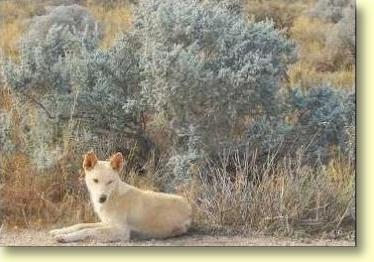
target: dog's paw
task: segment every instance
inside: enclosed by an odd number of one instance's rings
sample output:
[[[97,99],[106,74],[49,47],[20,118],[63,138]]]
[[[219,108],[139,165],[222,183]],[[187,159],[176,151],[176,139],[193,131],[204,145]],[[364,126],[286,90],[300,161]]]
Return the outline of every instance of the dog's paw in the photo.
[[[65,243],[72,242],[71,238],[70,240],[69,237],[69,236],[65,234],[57,234],[59,235],[54,235],[53,237],[56,242],[61,243]]]
[[[55,235],[54,238],[56,241],[56,242],[61,243],[67,243],[69,242],[68,238],[63,235]]]

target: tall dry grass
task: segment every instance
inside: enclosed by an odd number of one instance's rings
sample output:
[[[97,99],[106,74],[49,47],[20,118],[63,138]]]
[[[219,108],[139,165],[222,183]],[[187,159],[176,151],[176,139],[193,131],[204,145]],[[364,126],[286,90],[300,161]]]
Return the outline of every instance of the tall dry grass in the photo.
[[[19,56],[19,42],[20,38],[24,32],[25,26],[27,22],[27,19],[35,15],[41,14],[42,10],[41,6],[33,1],[21,0],[5,0],[0,2],[0,50],[7,56],[9,56],[15,59]]]
[[[257,165],[256,156],[240,156],[236,153],[233,164],[235,168],[228,170],[228,158],[224,158],[218,163],[208,162],[206,169],[196,171],[193,181],[179,190],[178,194],[185,195],[194,208],[193,230],[198,232],[231,234],[235,233],[248,234],[258,233],[267,234],[306,237],[317,234],[321,236],[353,238],[355,229],[355,169],[345,161],[335,160],[327,166],[312,168],[301,165],[302,160],[288,159],[276,163],[271,155],[263,165]],[[57,168],[49,170],[42,174],[33,169],[26,156],[19,154],[2,163],[3,171],[13,170],[13,174],[8,172],[1,190],[1,211],[3,223],[9,227],[40,227],[71,224],[84,221],[89,222],[97,220],[90,202],[88,193],[83,181],[82,170],[66,170],[66,161],[78,164],[82,160],[74,158],[61,160]],[[154,164],[150,163],[141,176],[134,170],[125,170],[120,177],[128,183],[143,189],[158,191],[164,181],[155,175]]]
[[[5,179],[0,193],[1,197],[1,216],[2,224],[11,227],[34,227],[39,228],[49,224],[55,224],[76,223],[82,221],[93,221],[94,215],[84,190],[84,185],[77,180],[68,177],[58,168],[47,173],[43,174],[33,169],[31,164],[25,155],[14,155],[9,159],[3,160],[2,164],[2,168],[8,175]],[[14,171],[9,174],[9,170]]]
[[[288,33],[293,24],[294,20],[298,18],[300,14],[304,13],[313,5],[314,1],[312,0],[301,0],[297,1],[281,0],[243,0],[245,13],[250,17],[254,17],[258,21],[269,19],[272,19],[277,27],[284,30]]]
[[[291,66],[288,71],[289,83],[290,86],[301,88],[309,88],[322,85],[328,83],[333,86],[346,89],[350,89],[354,88],[355,82],[355,66],[349,69],[342,69],[337,71],[327,72],[323,71],[319,71],[315,66],[304,60],[301,60]]]
[[[197,176],[189,194],[190,201],[194,204],[195,214],[195,226],[200,229],[212,231],[259,233],[270,233],[274,235],[289,235],[308,236],[315,233],[338,237],[353,237],[354,233],[355,213],[355,168],[343,161],[335,160],[326,167],[312,168],[301,165],[302,160],[286,159],[278,163],[274,163],[275,156],[269,156],[267,161],[261,166],[256,165],[256,156],[248,156],[241,157],[236,153],[234,164],[235,168],[234,173],[226,171],[227,160],[222,161],[219,165],[210,163],[207,170],[197,172]]]
[[[114,42],[118,36],[121,32],[126,32],[131,26],[132,20],[132,16],[131,5],[126,1],[122,2],[115,5],[99,5],[89,2],[87,6],[88,8],[95,17],[104,27],[104,38],[101,43],[101,47],[107,48],[111,47]]]
[[[339,63],[339,59],[332,54],[331,47],[326,45],[326,33],[332,30],[333,24],[321,21],[321,20],[302,15],[296,18],[290,31],[290,37],[295,41],[298,46],[298,62],[291,66],[288,71],[289,83],[292,86],[299,86],[304,88],[308,88],[326,83],[330,83],[334,86],[350,89],[354,86],[355,76],[355,66],[353,65],[341,68],[339,65],[344,63]]]

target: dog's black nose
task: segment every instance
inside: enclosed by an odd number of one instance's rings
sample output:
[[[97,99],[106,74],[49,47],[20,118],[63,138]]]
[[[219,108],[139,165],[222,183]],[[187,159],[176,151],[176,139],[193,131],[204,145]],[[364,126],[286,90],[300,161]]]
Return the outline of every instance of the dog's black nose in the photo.
[[[105,195],[101,195],[103,196],[100,196],[99,201],[100,203],[104,203],[106,201],[107,197]]]

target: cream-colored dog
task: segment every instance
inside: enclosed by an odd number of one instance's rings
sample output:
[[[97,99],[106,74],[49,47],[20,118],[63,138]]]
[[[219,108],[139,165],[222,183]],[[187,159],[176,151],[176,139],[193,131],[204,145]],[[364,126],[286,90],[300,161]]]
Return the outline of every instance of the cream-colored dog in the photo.
[[[144,238],[165,238],[180,235],[186,232],[191,223],[191,207],[183,197],[175,195],[141,190],[135,187],[129,185],[120,180],[119,173],[122,169],[124,164],[124,160],[121,153],[117,153],[111,157],[109,161],[99,161],[94,153],[90,152],[84,156],[83,166],[85,173],[85,181],[90,194],[94,209],[101,221],[97,223],[85,223],[50,231],[57,241],[62,242],[70,242],[83,240],[89,238],[104,242],[119,241],[126,241],[130,239],[130,233],[132,232]]]

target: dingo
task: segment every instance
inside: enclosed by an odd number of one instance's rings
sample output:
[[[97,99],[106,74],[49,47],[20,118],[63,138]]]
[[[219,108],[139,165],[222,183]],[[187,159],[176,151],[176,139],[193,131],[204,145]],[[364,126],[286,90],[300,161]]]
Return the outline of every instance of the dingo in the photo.
[[[87,238],[108,242],[117,241],[126,241],[130,239],[130,233],[133,232],[145,238],[163,238],[177,236],[186,232],[191,223],[191,207],[183,197],[175,195],[141,190],[135,187],[129,185],[121,181],[118,174],[122,169],[125,162],[121,153],[117,153],[111,157],[109,161],[99,161],[94,153],[90,152],[84,156],[83,166],[85,173],[85,182],[90,194],[94,209],[101,221],[98,223],[85,223],[50,231],[57,241],[62,242],[70,242],[83,240]]]

